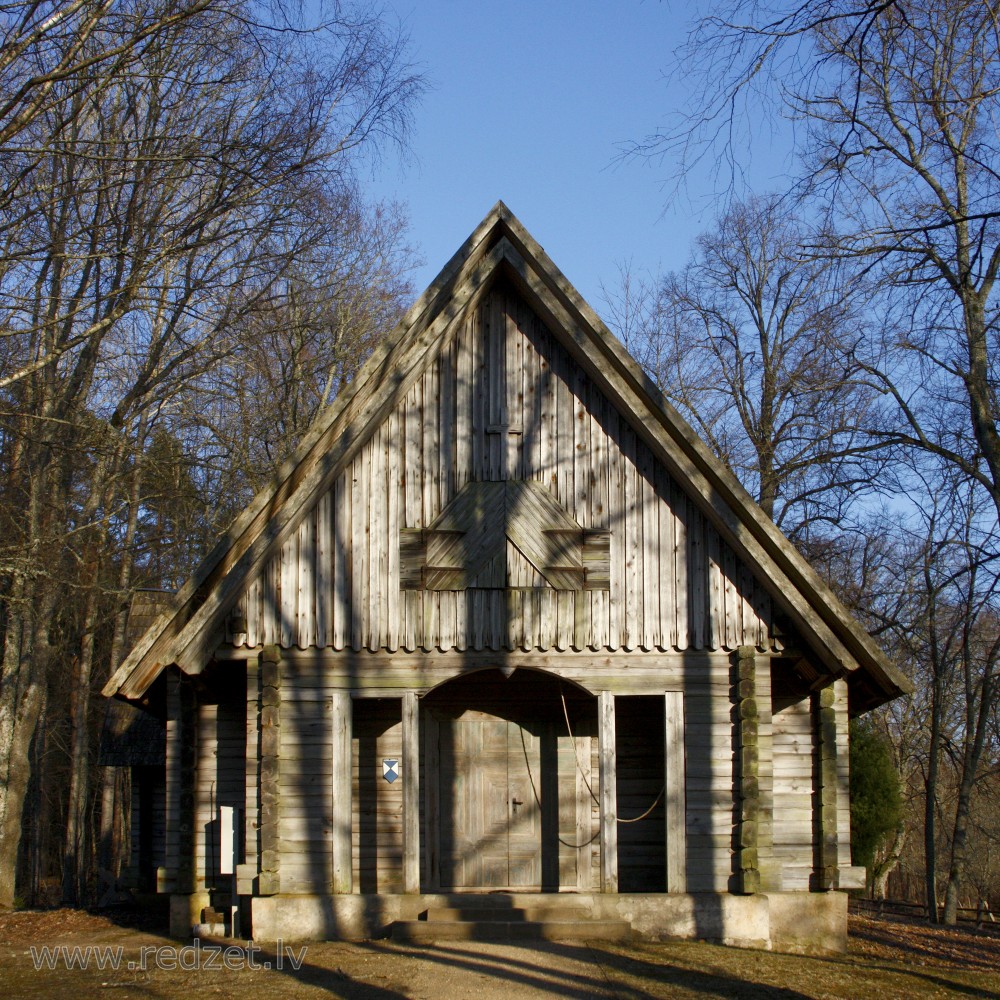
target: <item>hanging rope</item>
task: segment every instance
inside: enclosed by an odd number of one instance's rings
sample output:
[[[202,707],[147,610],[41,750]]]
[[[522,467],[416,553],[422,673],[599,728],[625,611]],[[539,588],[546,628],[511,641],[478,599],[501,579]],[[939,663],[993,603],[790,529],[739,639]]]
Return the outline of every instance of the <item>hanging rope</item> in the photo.
[[[562,684],[560,684],[560,696],[568,734],[573,745],[577,766],[589,792],[594,801],[600,804],[598,799],[593,790],[580,760],[579,751],[570,723],[567,704]],[[626,819],[619,816],[616,822],[624,824],[635,823],[649,816],[659,803],[665,792],[665,781],[654,801],[643,813],[636,817]]]
[[[569,718],[567,704],[562,686],[560,683],[560,696],[568,734],[573,748],[577,767],[584,782],[594,802],[600,804],[597,796],[594,792],[591,785],[586,772],[582,765],[576,740],[572,731]]]
[[[598,797],[594,792],[580,757],[576,739],[572,731],[564,689],[560,683],[560,697],[568,735],[574,750],[576,765],[593,801],[600,805]],[[542,811],[542,804],[536,787],[525,740],[523,727],[518,724],[523,753],[533,797],[538,808]],[[651,805],[638,816],[630,818],[617,817],[618,824],[629,824],[638,822],[646,818],[654,811],[664,795],[665,781]],[[557,833],[558,842],[570,849],[577,850],[594,842],[600,836],[599,828],[589,839],[579,844],[570,843]]]
[[[654,801],[647,810],[635,818],[624,819],[618,816],[617,823],[635,823],[649,816],[660,802],[665,790],[665,783],[661,788]]]
[[[535,784],[525,741],[523,727],[518,723],[523,752],[534,799],[540,811],[542,810],[542,805]],[[594,842],[600,834],[599,828],[589,839],[579,844],[574,844],[567,841],[557,832],[557,838],[559,843],[571,849],[576,850],[580,849]]]

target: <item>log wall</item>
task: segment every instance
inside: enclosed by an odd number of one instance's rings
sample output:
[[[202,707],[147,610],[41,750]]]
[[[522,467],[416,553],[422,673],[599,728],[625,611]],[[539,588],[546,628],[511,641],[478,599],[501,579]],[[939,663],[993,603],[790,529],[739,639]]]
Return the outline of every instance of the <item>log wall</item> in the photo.
[[[814,712],[810,697],[806,696],[773,715],[773,828],[775,861],[780,872],[780,884],[772,886],[787,891],[808,890],[816,861],[812,848],[817,832],[814,811],[816,785],[819,780]],[[838,680],[833,684],[837,737],[836,745],[837,863],[841,868],[851,866],[849,777],[848,700],[846,681]]]
[[[813,786],[815,765],[814,740],[810,697],[806,696],[773,715],[773,830],[775,859],[780,871],[780,888],[785,891],[808,890],[814,863],[813,850],[814,825],[813,810]]]
[[[326,660],[283,660],[281,745],[281,889],[282,893],[330,892],[334,814],[332,794],[332,699],[347,688],[364,691],[366,679],[352,654],[326,653]],[[732,657],[717,654],[709,657],[658,656],[654,675],[659,689],[683,692],[686,752],[684,761],[686,886],[689,891],[728,891],[733,870],[735,748],[732,717]],[[352,726],[352,801],[351,833],[353,892],[398,892],[402,877],[402,783],[388,784],[380,776],[382,757],[403,757],[399,697],[356,698]],[[600,886],[600,839],[585,844],[600,827],[598,792],[598,742],[591,727],[574,725],[576,751],[564,735],[558,739],[559,835],[559,886],[586,891]],[[636,689],[647,692],[646,698],[617,698],[619,758],[633,757],[619,775],[619,811],[623,817],[634,817],[651,803],[663,782],[663,697],[649,696],[652,668],[633,668],[634,657],[620,653],[610,662],[620,664],[621,694],[628,694],[629,674]],[[622,868],[626,881],[658,892],[663,878],[663,803],[641,825],[620,827],[621,851],[629,856]],[[430,884],[427,819],[434,810],[434,763],[428,760],[427,739],[432,736],[432,725],[422,713],[422,883]],[[447,663],[458,677],[464,656],[440,653],[434,661],[434,675],[447,672]],[[770,742],[762,742],[762,791],[770,790]],[[465,676],[479,687],[495,683],[501,675],[490,670]],[[586,683],[585,654],[573,654],[575,680]],[[786,843],[786,858],[796,859],[802,849],[802,837]],[[556,698],[543,707],[561,728],[561,708]],[[760,694],[769,700],[767,659],[761,669]],[[405,687],[408,675],[384,679],[395,691]],[[805,836],[804,873],[811,863],[811,833]],[[593,656],[593,663],[608,677],[608,657]],[[575,801],[590,802],[585,818],[570,804]],[[769,840],[770,810],[766,810],[760,822]],[[514,694],[518,689],[517,673],[507,684]],[[802,720],[809,741],[808,714]],[[253,813],[253,788],[247,798]],[[809,792],[802,800],[809,809]]]
[[[631,427],[512,288],[501,283],[489,291],[456,329],[385,421],[360,445],[349,465],[247,588],[227,624],[226,653],[252,662],[261,647],[282,647],[279,843],[282,893],[325,893],[338,877],[358,892],[398,892],[403,884],[402,784],[388,785],[374,769],[384,757],[403,757],[399,699],[490,664],[493,652],[527,655],[522,665],[576,681],[595,694],[648,696],[650,705],[622,703],[619,757],[632,762],[618,774],[619,812],[625,817],[646,806],[663,781],[663,724],[640,737],[629,713],[642,712],[669,691],[684,699],[684,881],[688,892],[724,892],[733,888],[735,840],[734,785],[738,772],[733,724],[733,652],[742,645],[758,651],[760,813],[757,839],[763,888],[807,889],[813,866],[813,730],[808,697],[770,715],[770,658],[782,654],[786,641],[766,588],[658,463]],[[509,538],[499,562],[462,590],[427,590],[400,556],[400,537],[421,539],[468,482],[530,481],[542,488],[581,529],[607,540],[595,586],[556,590]],[[196,855],[199,885],[212,878],[211,829],[220,794],[236,798],[235,778],[245,779],[249,815],[257,813],[253,736],[257,680],[231,721],[221,708],[201,706],[198,743],[217,747],[218,758],[202,749],[197,780]],[[601,825],[597,801],[588,809],[568,808],[586,794],[580,759],[589,762],[592,789],[598,785],[598,740],[579,733],[577,747],[558,742],[558,785],[574,791],[559,810],[559,837],[572,846]],[[665,880],[663,805],[643,829],[618,831],[628,862],[618,867],[623,886]],[[335,705],[363,691],[372,701],[354,709],[350,780],[355,807],[351,819],[333,814],[334,759],[346,795],[347,754],[333,745]],[[838,861],[849,864],[845,684],[837,682]],[[558,852],[558,884],[583,889],[602,884],[600,845]],[[180,799],[178,751],[168,751],[168,806],[176,813]],[[421,761],[423,844],[433,782],[425,752]],[[337,824],[350,823],[351,860],[335,846]],[[247,860],[261,849],[248,818]],[[434,881],[427,851],[423,849],[421,880]],[[167,840],[167,867],[178,865]],[[773,780],[773,818],[767,803]]]

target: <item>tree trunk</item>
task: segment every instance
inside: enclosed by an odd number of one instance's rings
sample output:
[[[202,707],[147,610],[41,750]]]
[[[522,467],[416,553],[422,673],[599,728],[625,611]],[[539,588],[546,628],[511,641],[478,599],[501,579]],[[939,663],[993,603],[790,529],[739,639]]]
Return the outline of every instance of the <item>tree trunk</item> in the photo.
[[[967,652],[964,658],[966,693],[966,729],[962,773],[957,801],[943,923],[953,926],[957,923],[958,896],[967,861],[969,824],[972,806],[972,793],[985,745],[994,707],[995,676],[994,671],[1000,638],[996,638],[985,659],[979,692],[978,706],[975,702],[974,659]]]
[[[30,814],[27,848],[27,864],[23,867],[26,878],[26,901],[30,907],[44,906],[42,887],[47,841],[47,825],[43,817],[42,768],[47,750],[47,727],[46,723],[47,689],[43,686],[43,702],[31,749],[31,763],[30,792],[27,804]]]
[[[115,766],[106,766],[101,769],[101,802],[98,859],[99,869],[111,879],[118,879],[121,869],[121,838],[119,834],[121,827],[121,773],[123,769]]]
[[[96,582],[89,590],[84,614],[80,653],[78,658],[72,702],[72,724],[70,776],[63,855],[62,899],[68,905],[80,905],[83,899],[87,837],[86,810],[89,798],[90,774],[90,729],[91,683],[99,592]]]
[[[925,896],[929,921],[938,923],[938,913],[936,888],[936,796],[938,777],[941,736],[940,732],[941,698],[939,689],[940,684],[935,680],[931,716],[931,728],[928,751],[928,767],[925,782],[924,830],[925,870]]]
[[[45,672],[39,662],[36,629],[23,610],[16,608],[9,618],[3,672],[0,678],[0,909],[11,909],[15,904],[18,854],[21,837],[23,811],[31,769],[30,749],[45,700]]]
[[[907,832],[905,826],[901,823],[896,829],[892,842],[889,846],[883,858],[873,865],[871,876],[871,891],[873,899],[887,899],[887,885],[889,876],[898,867],[907,838]]]
[[[127,832],[130,827],[131,794],[128,768],[103,767],[101,777],[101,819],[98,866],[116,884],[121,872],[123,852],[129,847]],[[124,658],[133,571],[133,547],[138,527],[138,515],[141,489],[142,463],[137,459],[133,464],[129,480],[129,502],[127,523],[120,556],[117,584],[118,595],[110,654],[109,675],[116,670]],[[132,454],[140,457],[144,451],[148,424],[146,413],[140,415]]]

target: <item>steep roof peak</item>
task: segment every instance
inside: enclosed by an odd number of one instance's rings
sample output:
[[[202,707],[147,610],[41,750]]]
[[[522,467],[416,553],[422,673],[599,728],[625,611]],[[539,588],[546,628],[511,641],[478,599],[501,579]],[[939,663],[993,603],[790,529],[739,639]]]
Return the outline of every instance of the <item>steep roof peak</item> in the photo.
[[[829,676],[853,675],[864,680],[866,704],[879,703],[907,689],[907,683],[806,562],[664,397],[503,201],[497,201],[343,393],[321,413],[297,449],[236,521],[175,597],[172,608],[156,620],[105,687],[105,694],[137,698],[166,665],[175,664],[191,674],[202,669],[220,623],[238,599],[243,585],[295,529],[309,506],[345,467],[361,441],[398,400],[451,329],[500,275],[508,278],[600,390],[632,420],[654,455],[686,489],[723,538],[771,583],[774,595]]]

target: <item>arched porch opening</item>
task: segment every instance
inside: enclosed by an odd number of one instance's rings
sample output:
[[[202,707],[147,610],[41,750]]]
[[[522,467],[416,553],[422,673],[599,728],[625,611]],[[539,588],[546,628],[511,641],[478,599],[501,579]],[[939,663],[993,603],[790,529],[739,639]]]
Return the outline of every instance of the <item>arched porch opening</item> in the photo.
[[[424,739],[424,868],[421,879],[428,891],[591,891],[599,886],[600,820],[598,805],[597,698],[575,684],[539,670],[517,669],[511,672],[489,669],[455,678],[430,691],[421,701]]]

